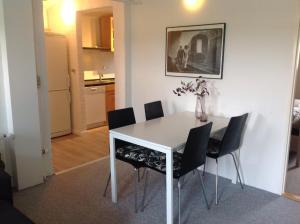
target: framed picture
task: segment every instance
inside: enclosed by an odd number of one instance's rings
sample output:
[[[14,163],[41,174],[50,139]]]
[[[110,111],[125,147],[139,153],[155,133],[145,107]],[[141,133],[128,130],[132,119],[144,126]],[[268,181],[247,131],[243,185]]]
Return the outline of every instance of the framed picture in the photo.
[[[223,69],[224,48],[226,23],[219,23],[217,24],[213,24],[189,26],[169,27],[166,28],[166,59],[165,72],[166,76],[193,77],[197,77],[202,76],[203,78],[218,79],[222,79]]]

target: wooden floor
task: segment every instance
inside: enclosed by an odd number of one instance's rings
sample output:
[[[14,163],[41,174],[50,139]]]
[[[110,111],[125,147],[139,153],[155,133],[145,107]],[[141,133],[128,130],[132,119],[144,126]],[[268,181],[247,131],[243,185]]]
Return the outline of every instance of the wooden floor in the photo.
[[[293,194],[288,192],[286,192],[282,194],[284,195],[282,196],[286,196],[285,197],[295,201],[300,202],[300,196],[298,195]]]
[[[53,165],[55,173],[81,165],[85,163],[93,161],[106,156],[109,154],[108,145],[108,126],[98,128],[89,130],[84,132],[81,136],[73,135],[73,134],[61,137],[53,138],[52,141],[52,155]]]

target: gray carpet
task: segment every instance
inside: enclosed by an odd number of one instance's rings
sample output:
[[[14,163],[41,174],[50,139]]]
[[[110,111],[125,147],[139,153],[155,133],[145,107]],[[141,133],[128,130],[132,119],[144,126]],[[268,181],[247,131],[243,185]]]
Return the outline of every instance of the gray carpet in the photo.
[[[108,173],[108,159],[90,165],[61,175],[51,177],[46,184],[22,191],[15,194],[15,205],[18,208],[38,224],[118,224],[161,224],[165,223],[165,183],[163,175],[152,172],[149,181],[149,193],[146,202],[146,208],[144,212],[134,213],[133,178],[131,167],[120,162],[117,164],[118,168],[119,182],[119,200],[118,204],[111,203],[110,196],[103,198],[102,195],[105,185],[105,181]],[[267,192],[248,187],[244,190],[240,189],[239,185],[233,185],[229,180],[221,179],[220,184],[221,200],[218,206],[214,206],[214,177],[206,174],[205,183],[209,200],[212,205],[211,209],[207,211],[199,186],[199,180],[196,176],[190,175],[182,190],[182,223],[197,224],[201,223],[210,224],[230,223],[234,224],[241,223],[251,224],[255,223],[260,224],[300,224],[300,204]],[[177,221],[177,191],[175,188],[174,197],[175,215],[174,220]],[[140,199],[142,194],[142,187],[139,193]]]

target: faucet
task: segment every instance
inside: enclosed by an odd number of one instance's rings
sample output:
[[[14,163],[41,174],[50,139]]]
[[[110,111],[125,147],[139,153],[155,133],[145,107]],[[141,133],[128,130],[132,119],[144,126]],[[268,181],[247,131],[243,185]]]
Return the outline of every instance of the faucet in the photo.
[[[100,81],[102,81],[103,75],[104,74],[100,74],[100,72],[98,72]]]

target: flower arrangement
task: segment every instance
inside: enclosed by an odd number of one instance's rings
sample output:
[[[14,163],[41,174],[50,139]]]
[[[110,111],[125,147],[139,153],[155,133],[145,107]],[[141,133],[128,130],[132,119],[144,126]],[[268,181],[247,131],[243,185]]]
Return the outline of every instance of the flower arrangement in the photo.
[[[195,83],[191,82],[193,81],[187,82],[181,81],[181,87],[179,87],[174,90],[173,91],[174,94],[178,96],[181,96],[182,94],[191,93],[197,96],[204,97],[207,95],[209,95],[209,92],[207,88],[207,84],[206,80],[200,79],[203,77],[199,76],[195,81]]]
[[[199,121],[205,122],[207,121],[207,117],[205,109],[205,96],[209,96],[209,93],[206,80],[200,79],[203,77],[199,76],[195,81],[187,82],[181,81],[181,86],[172,91],[174,92],[173,93],[178,96],[180,96],[183,94],[191,93],[197,96],[197,98],[195,110],[195,116],[201,120]]]

